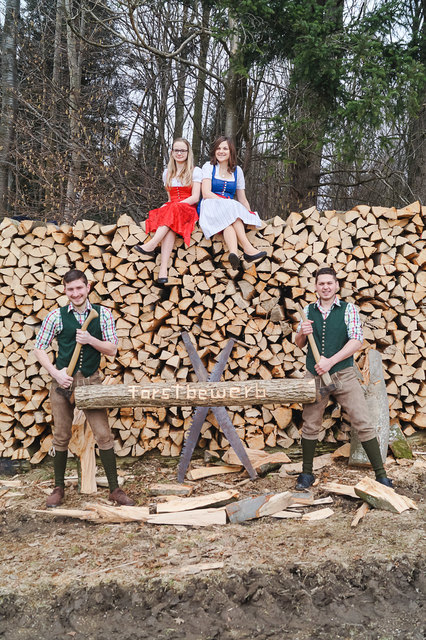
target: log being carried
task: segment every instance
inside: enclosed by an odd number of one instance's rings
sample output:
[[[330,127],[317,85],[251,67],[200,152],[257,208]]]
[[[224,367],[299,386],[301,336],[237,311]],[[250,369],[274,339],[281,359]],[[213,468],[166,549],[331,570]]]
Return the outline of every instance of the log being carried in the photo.
[[[331,392],[348,415],[352,426],[356,431],[375,473],[377,481],[387,486],[392,486],[392,481],[387,478],[376,434],[370,423],[366,401],[353,365],[353,354],[362,347],[363,337],[361,323],[357,309],[353,304],[341,301],[336,295],[340,285],[333,268],[325,267],[317,271],[315,282],[318,299],[315,303],[307,306],[304,310],[307,319],[300,323],[295,341],[299,348],[303,348],[307,342],[308,337],[312,336],[319,351],[320,357],[318,362],[309,343],[306,364],[307,368],[306,379],[315,379],[318,391],[320,390],[320,378],[329,372],[333,377],[332,381],[335,387]],[[302,443],[303,461],[302,473],[298,476],[296,490],[305,490],[314,483],[313,461],[318,435],[321,429],[323,414],[328,402],[330,390],[329,386],[327,393],[319,394],[319,398],[315,403],[305,405],[303,411]]]
[[[64,498],[64,478],[75,404],[71,393],[80,385],[96,385],[102,381],[98,370],[102,353],[113,357],[116,353],[118,341],[113,318],[109,309],[95,305],[96,317],[88,324],[92,308],[88,298],[90,286],[84,273],[78,270],[71,270],[64,277],[64,290],[70,304],[50,312],[44,320],[36,340],[34,352],[39,362],[53,378],[50,395],[54,426],[53,442],[55,483],[54,491],[47,499],[47,507],[58,507]],[[119,504],[132,505],[135,504],[118,486],[113,437],[109,426],[106,410],[88,410],[84,412],[94,434],[110,488],[109,499]],[[56,336],[59,348],[55,364],[52,364],[46,350]],[[73,360],[78,360],[76,373],[70,375]],[[58,388],[72,392],[68,394],[58,393]],[[85,325],[89,331],[84,330]]]

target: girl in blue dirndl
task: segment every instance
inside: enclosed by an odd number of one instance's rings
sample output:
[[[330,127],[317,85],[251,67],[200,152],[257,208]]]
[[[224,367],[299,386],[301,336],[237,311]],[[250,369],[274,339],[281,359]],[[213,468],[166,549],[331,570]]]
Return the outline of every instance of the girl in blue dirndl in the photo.
[[[234,269],[239,268],[238,246],[242,247],[245,262],[252,262],[261,259],[266,256],[266,251],[258,252],[248,239],[245,230],[245,225],[261,227],[262,223],[257,213],[250,210],[250,206],[245,194],[245,183],[242,169],[236,165],[236,153],[234,144],[230,138],[223,136],[215,141],[212,149],[210,162],[205,163],[202,169],[202,197],[199,223],[207,239],[221,231],[229,251],[229,261]]]

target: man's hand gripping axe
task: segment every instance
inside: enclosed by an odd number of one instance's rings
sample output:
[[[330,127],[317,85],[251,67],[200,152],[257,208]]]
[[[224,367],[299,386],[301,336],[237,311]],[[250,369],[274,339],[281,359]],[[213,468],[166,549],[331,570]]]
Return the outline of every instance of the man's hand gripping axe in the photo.
[[[74,372],[80,353],[81,349],[83,345],[78,342],[75,347],[69,364],[66,371],[67,375],[72,376]],[[92,320],[93,320],[99,316],[95,309],[91,309],[91,310],[88,316],[81,327],[81,331],[86,331]],[[71,399],[73,392],[73,385],[67,388],[61,387],[56,387],[56,391],[63,396],[69,399]]]
[[[336,386],[333,382],[329,373],[327,372],[321,376],[321,380],[322,380],[325,386],[320,386],[319,390],[321,397],[330,393],[336,390]],[[308,334],[307,337],[313,353],[314,357],[316,363],[318,363],[321,357],[314,338],[312,334]],[[299,305],[297,305],[299,313],[301,317],[303,322],[307,322],[307,318],[302,307]]]

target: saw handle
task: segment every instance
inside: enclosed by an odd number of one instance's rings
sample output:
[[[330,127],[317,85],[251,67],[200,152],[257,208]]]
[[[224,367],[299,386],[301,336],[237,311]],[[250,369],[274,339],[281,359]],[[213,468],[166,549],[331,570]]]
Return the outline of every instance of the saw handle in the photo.
[[[308,334],[307,337],[309,341],[310,346],[314,356],[315,362],[318,363],[321,357],[314,338],[312,334]],[[327,372],[321,376],[321,378],[326,386],[333,385],[332,380],[330,374]],[[298,306],[298,310],[303,322],[308,321],[303,309],[300,305],[296,305]]]
[[[83,345],[78,342],[75,347],[69,364],[66,371],[67,375],[72,376],[78,360],[80,353],[81,349]],[[81,327],[81,331],[86,331],[91,321],[98,317],[99,315],[95,309],[91,309],[91,310],[88,316]]]

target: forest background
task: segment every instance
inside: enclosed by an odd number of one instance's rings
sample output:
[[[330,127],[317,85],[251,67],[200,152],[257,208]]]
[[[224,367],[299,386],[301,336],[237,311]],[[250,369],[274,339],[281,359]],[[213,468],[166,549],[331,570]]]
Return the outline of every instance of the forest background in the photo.
[[[418,199],[426,204],[426,0],[213,0],[160,2],[151,0],[1,0],[0,214],[71,223],[83,217],[109,223],[125,212],[139,222],[165,199],[161,176],[174,137],[185,136],[192,144],[197,165],[206,162],[213,139],[223,133],[234,137],[247,181],[249,203],[266,219],[315,205],[322,209],[348,210],[357,203],[398,207]]]

